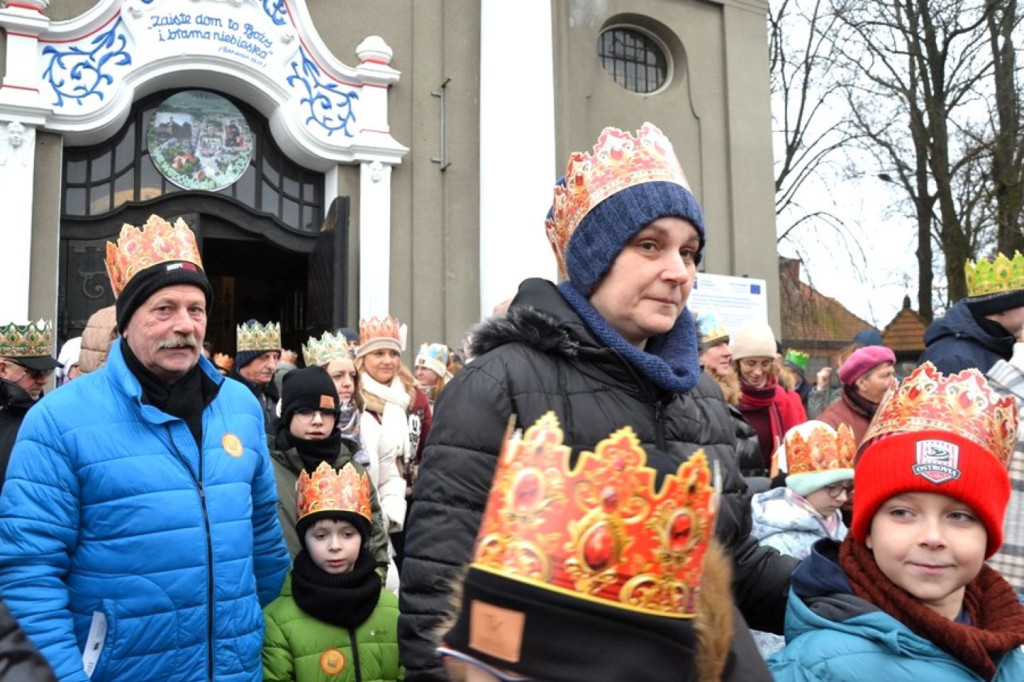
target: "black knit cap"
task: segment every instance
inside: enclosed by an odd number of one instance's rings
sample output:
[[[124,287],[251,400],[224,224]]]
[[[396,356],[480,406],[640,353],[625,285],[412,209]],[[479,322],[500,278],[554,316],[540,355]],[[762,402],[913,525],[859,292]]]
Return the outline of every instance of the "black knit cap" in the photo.
[[[203,270],[194,263],[187,261],[168,261],[156,264],[139,272],[129,280],[115,301],[116,318],[119,331],[124,331],[136,309],[158,290],[165,287],[180,284],[193,285],[201,289],[205,296],[207,314],[212,307],[214,296],[212,287]]]
[[[640,671],[659,671],[671,679],[686,680],[695,679],[696,636],[692,620],[659,616],[603,604],[599,601],[563,594],[470,567],[463,584],[462,606],[455,625],[444,637],[445,646],[493,666],[531,679],[558,680],[565,682],[632,682],[643,677]],[[509,612],[522,615],[521,639],[514,661],[502,657],[503,646],[491,647],[488,636],[472,637],[471,632],[483,632],[482,622],[498,609],[506,616],[505,622],[516,622]],[[488,635],[501,637],[503,633],[493,632]],[[474,627],[473,618],[481,620]]]
[[[1003,312],[1012,309],[1024,306],[1024,290],[1016,290],[1012,291],[995,293],[966,298],[966,304],[975,315],[986,316]]]
[[[337,390],[331,377],[322,367],[312,366],[287,372],[282,379],[281,400],[281,424],[287,428],[290,424],[292,416],[300,409],[328,410],[334,413],[336,418],[339,407]]]

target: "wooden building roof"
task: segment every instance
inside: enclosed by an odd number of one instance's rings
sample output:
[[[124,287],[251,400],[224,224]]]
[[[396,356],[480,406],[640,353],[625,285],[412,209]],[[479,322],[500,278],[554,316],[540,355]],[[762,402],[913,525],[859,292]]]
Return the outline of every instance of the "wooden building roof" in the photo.
[[[883,344],[898,354],[904,353],[914,355],[920,354],[925,349],[924,336],[927,325],[917,312],[912,310],[909,296],[904,298],[903,307],[885,328],[882,333]]]
[[[874,329],[873,325],[852,313],[836,300],[822,294],[800,280],[800,260],[780,257],[780,303],[782,344],[787,347],[833,349],[848,345],[857,333],[865,329]]]

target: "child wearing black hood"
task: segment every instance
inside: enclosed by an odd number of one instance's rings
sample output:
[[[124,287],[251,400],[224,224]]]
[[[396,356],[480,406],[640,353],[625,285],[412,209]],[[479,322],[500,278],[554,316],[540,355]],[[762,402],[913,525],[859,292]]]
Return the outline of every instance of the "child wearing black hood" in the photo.
[[[334,382],[323,368],[315,366],[290,371],[283,377],[281,402],[278,407],[280,418],[276,435],[268,438],[268,447],[274,468],[279,500],[279,519],[289,553],[294,558],[302,548],[301,536],[296,531],[296,484],[302,471],[313,472],[323,462],[338,470],[352,460],[359,445],[341,434],[338,424],[338,398]],[[376,493],[371,485],[370,496],[372,519],[366,544],[380,576],[384,576],[388,566],[387,538]],[[357,472],[364,470],[356,463]]]

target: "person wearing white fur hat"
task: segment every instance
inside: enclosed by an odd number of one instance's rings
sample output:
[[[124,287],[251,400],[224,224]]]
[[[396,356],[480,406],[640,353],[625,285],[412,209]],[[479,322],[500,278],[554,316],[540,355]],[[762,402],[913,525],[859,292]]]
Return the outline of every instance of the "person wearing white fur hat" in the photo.
[[[779,468],[787,473],[785,487],[777,488],[755,495],[752,500],[752,534],[763,544],[774,548],[787,555],[802,559],[808,555],[814,543],[825,537],[841,542],[847,533],[840,509],[844,502],[852,496],[854,472],[853,466],[856,447],[852,432],[845,424],[835,429],[822,421],[812,420],[789,429],[778,453]],[[784,638],[770,633],[755,632],[755,639],[763,656],[767,657],[785,646]]]

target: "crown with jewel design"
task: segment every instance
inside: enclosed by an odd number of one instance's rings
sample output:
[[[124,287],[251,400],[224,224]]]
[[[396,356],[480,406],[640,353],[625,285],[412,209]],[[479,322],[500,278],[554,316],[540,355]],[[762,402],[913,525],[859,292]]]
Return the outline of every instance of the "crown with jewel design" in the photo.
[[[1024,290],[1024,255],[1016,251],[1012,260],[999,252],[992,262],[985,259],[979,259],[976,263],[969,260],[965,263],[965,271],[968,296],[974,298],[1002,294],[1010,292]]]
[[[0,327],[0,357],[14,358],[53,357],[53,342],[52,325],[50,321],[41,320],[23,325],[11,323]]]
[[[353,513],[364,518],[372,524],[370,480],[366,471],[359,472],[351,462],[336,470],[325,461],[320,463],[311,476],[304,470],[300,473],[296,486],[296,502],[297,522],[312,514],[326,512],[344,512]]]
[[[853,470],[856,451],[856,442],[851,429],[845,424],[840,424],[836,430],[821,422],[816,423],[806,434],[793,429],[785,436],[785,451],[788,474],[792,475],[849,469]]]
[[[728,340],[729,334],[725,327],[720,322],[714,312],[700,312],[696,317],[696,323],[701,346],[705,348],[718,341],[723,340]]]
[[[398,319],[390,316],[379,318],[375,316],[368,319],[361,319],[359,325],[359,331],[360,341],[356,356],[361,356],[378,349],[386,347],[394,349],[403,353],[406,347],[407,329],[406,325],[400,323]]]
[[[793,349],[788,349],[785,354],[784,359],[785,361],[790,363],[804,371],[806,371],[808,365],[809,357],[808,353]]]
[[[252,351],[270,351],[282,349],[280,323],[269,323],[263,325],[253,319],[236,327],[237,352]]]
[[[316,366],[324,366],[336,359],[351,357],[348,341],[343,334],[339,333],[324,332],[320,339],[311,336],[306,343],[302,345],[303,360],[307,367]]]
[[[896,388],[890,389],[882,400],[860,446],[861,453],[870,442],[882,436],[893,433],[921,431],[945,431],[974,442],[996,457],[1004,466],[1008,465],[1017,438],[1018,412],[1014,398],[1010,396],[1001,397],[990,387],[982,374],[976,369],[970,368],[953,375],[943,375],[929,361],[919,367]]]
[[[571,448],[563,444],[563,433],[554,412],[546,413],[520,437],[505,438],[473,556],[472,567],[541,588],[592,599],[608,605],[662,616],[691,617],[695,614],[705,555],[712,537],[718,499],[704,452],[699,450],[673,474],[666,475],[660,490],[656,490],[656,471],[645,465],[646,455],[631,427],[624,427],[599,443],[593,452],[582,453],[575,467],[570,467]]]
[[[115,298],[120,294],[131,279],[140,272],[154,265],[175,261],[191,262],[202,270],[203,266],[194,235],[185,222],[179,217],[173,226],[158,215],[151,215],[141,229],[129,224],[123,224],[117,243],[108,242],[106,246],[106,267]]]
[[[613,127],[606,127],[602,132],[592,152],[574,152],[570,157],[564,179],[564,185],[560,184],[555,187],[551,216],[545,221],[546,232],[557,259],[561,276],[567,278],[565,255],[572,235],[588,213],[605,199],[622,190],[635,185],[659,181],[677,184],[690,191],[690,187],[670,141],[655,124],[645,122],[635,135]]]

